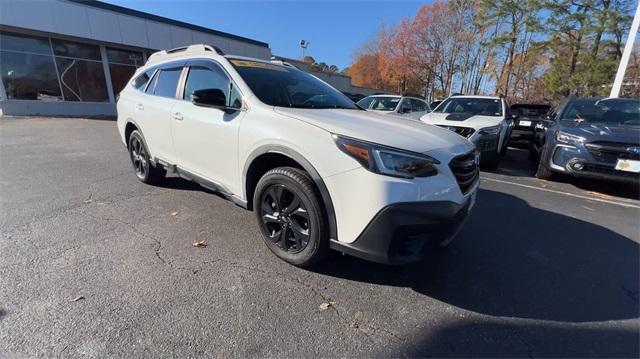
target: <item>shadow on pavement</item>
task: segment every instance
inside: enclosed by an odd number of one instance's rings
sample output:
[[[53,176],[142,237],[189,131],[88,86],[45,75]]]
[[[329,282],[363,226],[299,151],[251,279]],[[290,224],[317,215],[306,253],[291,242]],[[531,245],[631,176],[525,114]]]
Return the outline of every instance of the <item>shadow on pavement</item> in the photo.
[[[6,315],[6,311],[0,308],[0,321],[3,320]]]
[[[417,292],[457,307],[486,315],[570,322],[587,322],[639,318],[638,296],[640,255],[638,243],[601,226],[559,214],[531,207],[524,201],[511,195],[480,189],[477,205],[458,238],[447,248],[435,251],[422,262],[399,267],[391,267],[363,261],[336,253],[313,269],[327,275],[354,280],[386,285],[410,287]]]
[[[495,321],[488,322],[464,321],[440,328],[426,336],[410,339],[411,347],[405,349],[409,357],[525,357],[633,357],[637,358],[639,353],[638,331],[627,329],[606,329],[595,326],[588,327],[580,326],[562,326],[557,323],[527,324],[508,324]]]

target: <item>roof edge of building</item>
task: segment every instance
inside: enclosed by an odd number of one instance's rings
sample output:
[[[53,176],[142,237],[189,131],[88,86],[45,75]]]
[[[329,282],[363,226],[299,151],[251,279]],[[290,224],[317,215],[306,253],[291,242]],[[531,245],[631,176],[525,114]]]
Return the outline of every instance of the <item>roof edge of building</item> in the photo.
[[[185,22],[164,17],[133,9],[96,0],[65,0],[74,3],[93,7],[111,11],[123,14],[160,22],[197,31],[203,32],[231,39],[247,42],[261,47],[270,48],[267,43],[252,39],[196,25]]]

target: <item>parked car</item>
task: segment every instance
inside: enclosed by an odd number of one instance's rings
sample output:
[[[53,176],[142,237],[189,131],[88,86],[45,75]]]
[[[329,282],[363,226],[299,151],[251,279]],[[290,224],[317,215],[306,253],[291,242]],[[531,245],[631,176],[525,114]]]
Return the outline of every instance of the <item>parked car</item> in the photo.
[[[640,99],[608,98],[576,98],[566,100],[542,123],[538,126],[533,150],[537,152],[539,159],[536,177],[543,179],[551,179],[555,174],[560,173],[581,177],[587,177],[639,183],[640,163]]]
[[[508,140],[513,123],[509,111],[509,107],[505,99],[501,97],[454,95],[446,99],[431,112],[421,117],[421,121],[448,129],[468,139],[475,144],[481,155],[481,164],[487,168],[494,169],[498,167],[501,156],[506,152]]]
[[[510,136],[509,142],[509,146],[526,149],[530,149],[533,143],[535,133],[535,129],[538,124],[547,117],[551,109],[551,106],[547,104],[535,104],[519,103],[510,106],[512,117],[514,121],[514,126]]]
[[[357,102],[359,106],[366,110],[383,114],[406,117],[417,120],[423,115],[427,113],[431,110],[428,104],[423,100],[415,97],[392,95],[374,95],[372,96],[368,96]]]
[[[158,183],[170,172],[194,181],[243,207],[254,211],[264,243],[278,257],[294,265],[308,266],[322,259],[330,248],[377,262],[399,264],[420,259],[429,244],[446,245],[455,236],[474,204],[478,183],[477,155],[472,143],[448,131],[414,121],[389,121],[387,116],[361,110],[344,95],[323,81],[284,62],[270,62],[250,58],[224,55],[219,49],[203,45],[194,45],[184,48],[154,53],[123,90],[117,103],[119,132],[128,150],[136,177],[144,183]]]

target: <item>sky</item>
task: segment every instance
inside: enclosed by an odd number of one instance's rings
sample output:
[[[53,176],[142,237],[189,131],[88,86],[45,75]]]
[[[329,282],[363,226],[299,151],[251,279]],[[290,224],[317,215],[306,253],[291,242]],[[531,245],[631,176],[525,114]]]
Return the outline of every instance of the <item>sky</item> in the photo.
[[[336,65],[341,69],[349,66],[354,51],[359,48],[380,29],[382,24],[389,26],[397,23],[404,18],[413,17],[425,1],[390,1],[281,1],[159,0],[102,0],[113,4],[250,38],[268,43],[273,54],[291,58],[302,58],[302,52],[299,43],[302,38],[311,43],[304,54],[313,56],[316,61]]]

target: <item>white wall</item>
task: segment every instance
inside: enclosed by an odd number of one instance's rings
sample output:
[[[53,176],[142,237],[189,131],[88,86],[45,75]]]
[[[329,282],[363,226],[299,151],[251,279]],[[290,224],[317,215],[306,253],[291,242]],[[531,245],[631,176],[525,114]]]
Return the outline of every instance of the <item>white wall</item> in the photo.
[[[157,21],[140,18],[108,10],[62,0],[0,0],[0,25],[4,25],[88,39],[151,49],[169,49],[195,43],[203,43],[216,46],[227,53],[266,59],[271,57],[270,49],[263,46],[177,26]]]

